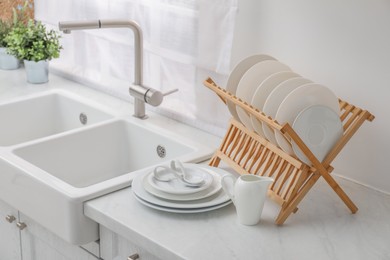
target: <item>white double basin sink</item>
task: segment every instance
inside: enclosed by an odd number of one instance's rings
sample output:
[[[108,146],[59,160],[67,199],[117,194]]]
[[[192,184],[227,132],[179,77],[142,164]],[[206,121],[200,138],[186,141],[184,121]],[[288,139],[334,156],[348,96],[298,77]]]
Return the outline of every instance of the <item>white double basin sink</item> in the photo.
[[[73,244],[82,245],[98,239],[98,224],[83,215],[83,202],[131,185],[131,181],[139,172],[149,171],[157,165],[176,159],[186,162],[200,162],[210,157],[212,150],[157,126],[145,126],[141,120],[128,116],[117,116],[109,111],[104,106],[72,93],[61,90],[51,90],[0,104],[0,198],[16,208],[65,240]]]

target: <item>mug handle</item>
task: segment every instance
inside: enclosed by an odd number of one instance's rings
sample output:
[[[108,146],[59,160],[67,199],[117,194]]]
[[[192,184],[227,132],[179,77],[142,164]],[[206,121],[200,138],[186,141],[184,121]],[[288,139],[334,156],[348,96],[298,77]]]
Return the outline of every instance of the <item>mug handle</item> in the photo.
[[[232,201],[235,205],[234,187],[234,186],[236,179],[233,175],[227,174],[223,176],[222,176],[221,180],[221,184],[222,188],[228,196]],[[228,181],[229,178],[232,181]],[[232,183],[230,186],[229,183]]]

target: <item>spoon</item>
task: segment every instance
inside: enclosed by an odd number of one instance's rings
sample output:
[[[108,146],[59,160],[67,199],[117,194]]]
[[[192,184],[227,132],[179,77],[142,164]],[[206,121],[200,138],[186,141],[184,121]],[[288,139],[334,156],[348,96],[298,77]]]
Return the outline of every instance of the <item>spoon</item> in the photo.
[[[197,175],[189,174],[188,174],[187,170],[186,172],[183,165],[180,161],[174,160],[172,160],[170,165],[172,170],[177,174],[179,178],[189,186],[196,187],[198,187],[204,184],[205,181],[203,177]]]
[[[154,169],[153,174],[154,178],[159,181],[164,182],[168,182],[178,178],[180,181],[184,182],[187,186],[194,187],[198,187],[204,184],[205,180],[201,177],[186,173],[182,164],[178,161],[172,161],[171,164],[171,168],[164,166],[158,166]]]
[[[161,182],[169,182],[173,180],[178,178],[177,174],[173,172],[174,171],[170,168],[165,166],[157,166],[153,171],[153,177],[157,180]]]

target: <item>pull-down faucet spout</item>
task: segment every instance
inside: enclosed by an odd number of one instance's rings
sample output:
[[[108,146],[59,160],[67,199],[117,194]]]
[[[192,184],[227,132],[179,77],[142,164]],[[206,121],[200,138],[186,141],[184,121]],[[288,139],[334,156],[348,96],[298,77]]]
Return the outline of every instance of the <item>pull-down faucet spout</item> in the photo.
[[[134,34],[134,55],[135,59],[134,68],[134,85],[130,86],[129,92],[134,98],[134,116],[142,119],[147,118],[145,111],[145,103],[155,106],[160,105],[163,99],[164,94],[154,89],[143,86],[143,42],[142,31],[139,25],[135,22],[131,20],[95,20],[93,21],[73,21],[59,22],[59,30],[65,33],[70,33],[74,30],[94,29],[107,28],[130,28]]]

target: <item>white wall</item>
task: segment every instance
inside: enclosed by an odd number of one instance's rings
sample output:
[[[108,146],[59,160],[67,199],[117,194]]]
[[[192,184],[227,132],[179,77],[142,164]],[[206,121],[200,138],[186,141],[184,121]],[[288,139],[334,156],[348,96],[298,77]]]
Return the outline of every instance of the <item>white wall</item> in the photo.
[[[293,1],[271,0],[260,0],[254,1],[241,0],[237,23],[241,33],[236,34],[235,47],[234,56],[235,62],[249,53],[267,53],[277,58],[282,62],[288,65],[296,72],[305,77],[329,87],[342,99],[368,110],[377,117],[372,123],[365,123],[344,149],[334,163],[335,173],[368,185],[380,190],[390,193],[390,35],[390,0],[298,0]],[[252,8],[247,7],[251,1]]]

